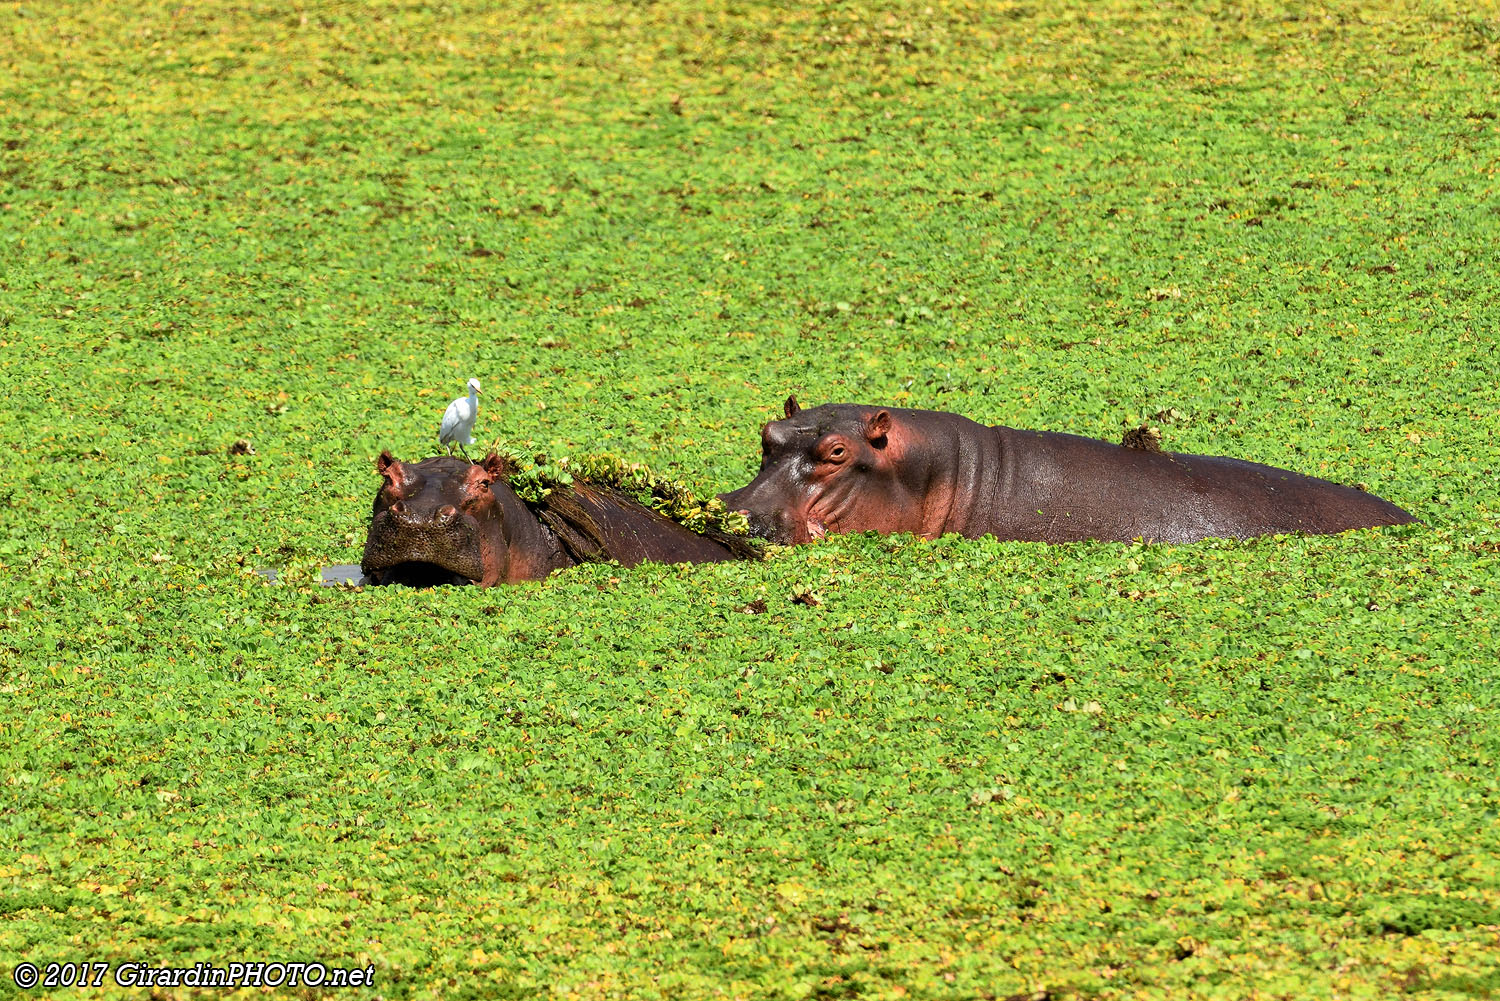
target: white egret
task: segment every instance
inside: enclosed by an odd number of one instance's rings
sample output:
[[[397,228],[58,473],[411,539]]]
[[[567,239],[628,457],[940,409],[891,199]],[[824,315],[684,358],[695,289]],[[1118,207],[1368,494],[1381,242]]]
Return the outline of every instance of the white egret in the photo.
[[[440,428],[439,441],[448,447],[448,454],[452,455],[453,445],[457,444],[461,453],[468,459],[464,446],[472,444],[472,432],[477,416],[480,381],[476,378],[470,378],[467,383],[468,396],[453,400],[446,409]]]

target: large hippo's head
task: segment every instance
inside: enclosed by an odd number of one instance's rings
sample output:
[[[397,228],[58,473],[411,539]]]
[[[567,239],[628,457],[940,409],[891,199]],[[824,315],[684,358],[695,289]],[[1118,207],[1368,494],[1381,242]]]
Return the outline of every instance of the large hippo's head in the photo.
[[[888,409],[855,405],[829,405],[803,410],[789,397],[785,404],[785,419],[767,423],[762,430],[762,457],[759,473],[748,486],[720,496],[730,509],[746,513],[753,533],[782,544],[801,543],[832,533],[871,530],[884,532],[919,531],[921,522],[923,484],[913,481],[914,465],[906,460],[916,443],[909,429],[898,424]]]
[[[375,501],[362,563],[363,572],[379,584],[399,583],[422,587],[443,584],[494,584],[506,578],[510,560],[503,505],[491,486],[507,472],[505,461],[492,455],[479,465],[444,455],[409,464],[398,461],[386,450],[375,463],[383,482]]]

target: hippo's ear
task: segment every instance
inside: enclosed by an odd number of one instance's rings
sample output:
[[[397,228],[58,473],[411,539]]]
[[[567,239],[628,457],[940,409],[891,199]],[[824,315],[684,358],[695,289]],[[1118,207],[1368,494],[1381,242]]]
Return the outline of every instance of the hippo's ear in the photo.
[[[865,434],[868,441],[877,448],[881,448],[885,446],[891,423],[891,419],[888,411],[882,410],[871,417],[867,418],[865,428]]]
[[[787,420],[797,415],[801,409],[796,400],[795,395],[789,395],[784,404],[784,415]]]
[[[392,470],[399,466],[399,461],[394,458],[389,450],[383,450],[377,458],[375,463],[377,471],[380,475],[390,478],[392,475]]]
[[[513,462],[508,458],[492,452],[487,455],[480,465],[486,473],[494,479],[508,479],[515,471]]]

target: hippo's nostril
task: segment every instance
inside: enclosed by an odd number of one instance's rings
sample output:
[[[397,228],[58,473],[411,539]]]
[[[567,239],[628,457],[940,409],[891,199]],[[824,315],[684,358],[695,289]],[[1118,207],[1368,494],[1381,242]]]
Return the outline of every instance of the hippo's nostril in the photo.
[[[390,506],[389,510],[395,514],[403,514],[406,509],[404,503],[400,501],[396,501]]]
[[[445,505],[438,510],[437,515],[440,522],[447,523],[453,520],[457,516],[457,511],[455,507],[451,505]]]

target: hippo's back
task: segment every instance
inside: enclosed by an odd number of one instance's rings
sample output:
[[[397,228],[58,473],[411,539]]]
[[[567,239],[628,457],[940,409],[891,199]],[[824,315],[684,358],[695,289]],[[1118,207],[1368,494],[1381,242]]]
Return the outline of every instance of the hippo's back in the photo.
[[[1097,540],[1187,542],[1213,537],[1241,538],[1284,533],[1330,534],[1351,529],[1412,522],[1416,519],[1397,506],[1361,490],[1279,468],[1233,458],[1130,449],[1096,439],[1061,433],[1017,430],[1001,426],[990,429],[1001,439],[1004,495],[995,506],[993,533],[1002,537],[1054,542]]]
[[[713,562],[744,558],[744,554],[731,551],[729,546],[706,536],[698,534],[614,491],[582,484],[575,486],[574,491],[579,503],[596,524],[609,556],[627,567],[644,562],[689,563]]]

